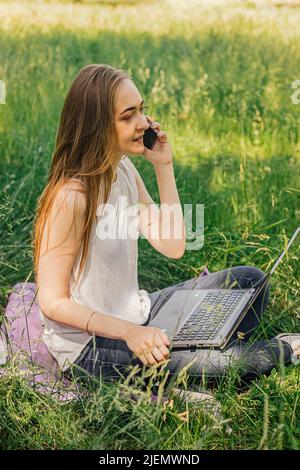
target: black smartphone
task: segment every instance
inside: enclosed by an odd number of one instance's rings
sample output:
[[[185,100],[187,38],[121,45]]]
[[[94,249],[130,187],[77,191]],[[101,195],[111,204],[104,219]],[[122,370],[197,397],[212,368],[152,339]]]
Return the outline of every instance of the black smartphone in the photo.
[[[154,144],[158,138],[157,134],[156,133],[153,129],[149,128],[144,132],[143,139],[144,146],[148,148],[149,149],[153,149],[151,148],[155,145]]]

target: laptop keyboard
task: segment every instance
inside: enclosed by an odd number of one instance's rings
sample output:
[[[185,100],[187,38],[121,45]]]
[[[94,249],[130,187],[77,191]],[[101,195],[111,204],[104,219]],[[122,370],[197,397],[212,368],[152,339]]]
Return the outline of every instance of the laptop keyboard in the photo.
[[[173,339],[181,341],[184,340],[210,340],[214,339],[225,323],[245,293],[235,289],[227,293],[222,293],[210,292],[205,295],[197,309],[188,319],[178,333]]]

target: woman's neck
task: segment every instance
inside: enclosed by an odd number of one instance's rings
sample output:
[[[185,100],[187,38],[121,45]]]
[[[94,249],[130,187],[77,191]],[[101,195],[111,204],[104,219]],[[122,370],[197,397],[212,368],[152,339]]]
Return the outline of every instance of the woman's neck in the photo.
[[[114,178],[113,182],[114,184],[117,180],[117,168],[119,164],[120,161],[127,157],[127,155],[126,154],[122,154],[119,158],[119,160],[117,162],[116,166],[114,168]]]

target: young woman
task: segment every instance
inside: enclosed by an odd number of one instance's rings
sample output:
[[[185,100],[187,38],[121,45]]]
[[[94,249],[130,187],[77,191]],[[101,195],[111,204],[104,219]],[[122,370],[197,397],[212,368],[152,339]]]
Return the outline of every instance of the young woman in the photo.
[[[136,365],[145,366],[164,364],[172,377],[187,365],[188,375],[200,381],[213,379],[224,375],[232,365],[239,364],[241,375],[247,380],[261,373],[267,374],[281,362],[288,365],[299,350],[299,336],[287,334],[283,339],[279,337],[249,345],[247,341],[260,319],[268,303],[269,285],[265,286],[225,350],[170,351],[170,340],[162,329],[146,326],[176,289],[196,288],[249,288],[259,281],[264,273],[253,266],[238,266],[188,280],[152,293],[139,289],[137,271],[137,237],[103,237],[104,208],[109,207],[108,215],[114,214],[113,226],[122,225],[120,198],[125,197],[129,207],[138,207],[138,233],[143,234],[154,248],[167,257],[179,259],[185,252],[185,233],[182,211],[177,212],[176,224],[180,226],[180,236],[164,238],[161,234],[161,224],[166,224],[162,207],[180,204],[173,170],[172,151],[166,132],[145,113],[144,101],[132,79],[126,72],[105,64],[93,64],[82,68],[73,82],[65,100],[57,133],[56,142],[47,184],[39,200],[34,227],[34,265],[37,288],[37,295],[44,324],[43,339],[62,371],[67,374],[75,371],[79,377],[103,375],[111,379],[119,378]],[[135,157],[142,156],[153,165],[159,190],[161,209],[152,200],[139,173],[127,154]],[[145,147],[141,138],[150,125],[159,137],[152,150]],[[149,227],[159,228],[159,236],[153,235]],[[169,227],[175,226],[174,220],[169,220]]]

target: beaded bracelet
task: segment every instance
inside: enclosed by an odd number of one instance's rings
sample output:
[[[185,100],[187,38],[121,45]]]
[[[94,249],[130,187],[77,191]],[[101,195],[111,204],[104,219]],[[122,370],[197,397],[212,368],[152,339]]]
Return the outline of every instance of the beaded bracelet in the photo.
[[[88,326],[90,321],[92,317],[95,313],[99,313],[97,311],[93,311],[90,316],[87,322],[86,327],[85,329],[87,333],[91,336],[93,336],[93,334],[88,331]]]

